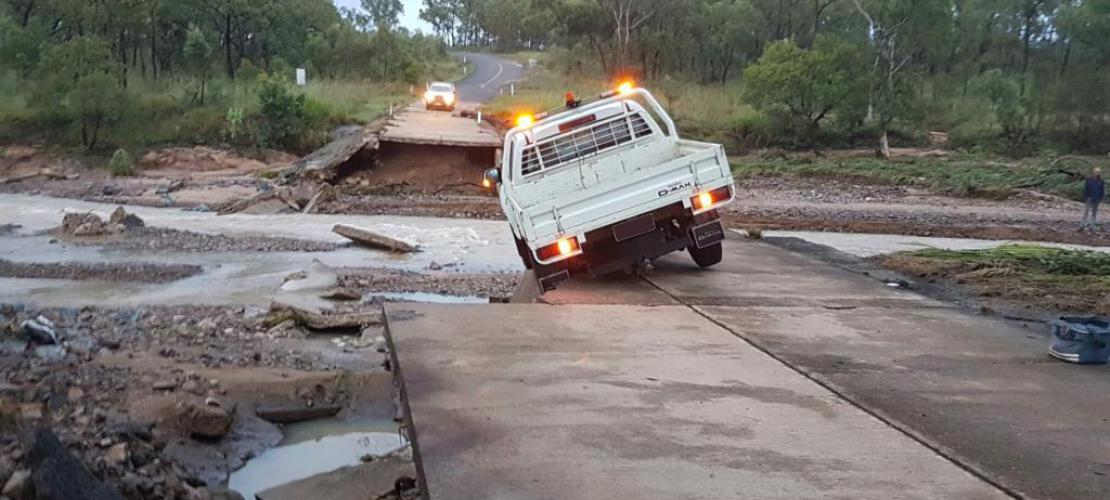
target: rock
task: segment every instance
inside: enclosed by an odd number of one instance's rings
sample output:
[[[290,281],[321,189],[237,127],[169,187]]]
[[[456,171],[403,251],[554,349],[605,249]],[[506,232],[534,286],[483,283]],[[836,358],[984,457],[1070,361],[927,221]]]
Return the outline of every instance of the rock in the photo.
[[[0,340],[0,355],[16,355],[21,354],[26,351],[29,345],[27,341],[14,339],[6,339],[4,340]]]
[[[57,336],[52,322],[41,316],[39,318],[26,320],[20,324],[20,331],[31,341],[41,344],[57,344]]]
[[[145,222],[135,214],[129,213],[121,206],[119,206],[113,212],[110,217],[109,222],[112,224],[119,224],[128,229],[133,229],[145,226]]]
[[[66,355],[66,351],[64,347],[60,345],[43,345],[35,348],[35,355],[40,359],[47,362],[55,362],[63,360]]]
[[[193,402],[179,404],[179,422],[184,430],[194,437],[209,438],[219,438],[225,436],[230,431],[234,418],[234,414],[225,408],[206,405]]]
[[[203,390],[198,382],[194,380],[188,380],[182,384],[181,388],[183,391],[199,395],[203,394],[204,390]]]
[[[401,239],[383,235],[365,228],[350,225],[338,224],[333,227],[333,232],[350,239],[361,245],[398,252],[411,253],[419,250],[418,245]]]
[[[111,184],[109,185],[105,185],[101,190],[102,195],[107,196],[114,196],[122,192],[122,188],[117,185]]]
[[[113,488],[98,481],[66,448],[52,431],[40,427],[24,435],[25,462],[33,469],[32,480],[37,499],[48,500],[122,500],[120,493]]]
[[[86,354],[95,352],[99,347],[95,338],[85,336],[71,339],[66,341],[64,344],[69,350],[81,354]]]
[[[171,391],[177,389],[177,383],[173,380],[165,379],[163,380],[158,380],[152,384],[152,389],[158,391]]]
[[[96,236],[104,234],[107,230],[104,224],[100,221],[93,223],[86,223],[79,226],[71,233],[74,236],[81,237]]]
[[[31,480],[31,471],[27,470],[19,470],[11,474],[9,478],[4,484],[3,488],[0,492],[3,496],[16,500],[21,500],[33,498]]]
[[[127,443],[119,443],[109,447],[104,457],[109,464],[116,465],[121,465],[128,461],[129,457],[130,457]]]
[[[64,215],[62,225],[63,233],[72,234],[80,227],[87,224],[94,226],[103,226],[103,221],[95,214],[90,212],[80,213],[75,213],[71,212]]]
[[[343,407],[339,405],[323,405],[310,407],[306,407],[300,403],[293,403],[291,404],[261,405],[256,408],[256,413],[260,418],[273,423],[291,423],[331,417],[337,414]]]

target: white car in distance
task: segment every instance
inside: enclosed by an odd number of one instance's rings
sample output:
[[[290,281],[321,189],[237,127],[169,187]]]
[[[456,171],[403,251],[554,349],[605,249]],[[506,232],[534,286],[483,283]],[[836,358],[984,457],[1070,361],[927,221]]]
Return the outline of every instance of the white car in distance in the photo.
[[[453,111],[457,100],[457,93],[455,87],[452,83],[444,82],[432,82],[428,86],[424,95],[424,99],[426,110],[431,110],[435,109],[447,111]]]

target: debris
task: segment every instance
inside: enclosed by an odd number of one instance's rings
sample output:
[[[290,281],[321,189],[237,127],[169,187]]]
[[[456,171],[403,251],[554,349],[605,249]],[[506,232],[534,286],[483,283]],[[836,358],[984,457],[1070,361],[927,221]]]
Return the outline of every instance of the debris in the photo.
[[[172,380],[160,380],[153,383],[152,389],[158,391],[172,391],[176,389],[177,385],[176,381]]]
[[[58,340],[53,323],[48,319],[43,316],[39,316],[38,318],[25,320],[20,324],[20,328],[23,334],[27,339],[40,344],[56,344]]]
[[[183,429],[192,436],[204,438],[219,438],[227,435],[231,428],[234,418],[233,412],[219,406],[213,406],[192,401],[178,404],[178,420]]]
[[[400,239],[386,236],[361,227],[342,224],[338,224],[333,227],[333,232],[366,246],[400,252],[410,253],[418,251],[417,245]]]
[[[335,416],[343,407],[339,405],[323,405],[307,407],[302,404],[297,403],[286,405],[261,405],[256,408],[255,412],[261,418],[270,422],[284,424],[325,418]]]
[[[329,184],[324,184],[318,187],[316,192],[308,202],[303,210],[303,213],[309,214],[314,212],[318,205],[323,202],[332,200],[336,198],[336,193],[334,188]]]
[[[54,344],[55,345],[43,345],[35,348],[35,355],[40,359],[47,362],[55,362],[63,360],[66,355],[66,351],[63,346]]]
[[[130,455],[129,452],[127,443],[119,443],[110,447],[105,454],[104,457],[107,462],[114,465],[120,465],[128,461]]]
[[[343,301],[358,301],[362,299],[362,295],[357,291],[343,287],[337,287],[319,296],[325,299]]]
[[[367,326],[383,324],[383,315],[381,311],[356,312],[331,312],[297,300],[293,297],[278,297],[271,302],[271,312],[288,312],[299,324],[314,330],[359,329]]]
[[[287,280],[279,289],[284,292],[292,292],[310,290],[314,290],[323,291],[332,289],[338,286],[339,282],[339,277],[337,272],[331,267],[323,263],[317,259],[313,259],[309,266],[303,271],[299,273],[297,278]]]
[[[266,214],[274,214],[292,211],[301,212],[301,207],[294,199],[291,191],[287,188],[269,190],[247,199],[236,201],[226,205],[217,212],[221,215],[235,213]]]
[[[110,224],[119,224],[128,229],[133,229],[145,226],[145,222],[135,214],[129,213],[121,206],[118,206],[112,213],[109,220]]]
[[[184,187],[184,181],[180,179],[175,179],[165,186],[160,187],[156,190],[156,194],[163,195],[171,193],[175,191],[179,190]]]
[[[24,460],[33,469],[32,480],[36,498],[50,500],[122,500],[120,493],[113,488],[98,481],[67,449],[49,429],[39,427],[24,437],[24,447],[27,451]]]
[[[339,167],[361,151],[365,150],[374,151],[378,149],[378,140],[377,133],[384,126],[384,122],[363,127],[359,126],[341,128],[337,131],[332,142],[298,161],[291,167],[281,174],[287,184],[298,178],[306,178],[311,181],[332,183],[340,177]]]

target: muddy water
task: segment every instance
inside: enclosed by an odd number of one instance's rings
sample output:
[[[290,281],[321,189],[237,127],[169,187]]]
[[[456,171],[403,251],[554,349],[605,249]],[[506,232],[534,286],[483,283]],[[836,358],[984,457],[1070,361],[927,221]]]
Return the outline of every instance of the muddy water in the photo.
[[[400,449],[407,445],[407,440],[398,434],[396,424],[392,422],[357,421],[351,422],[327,419],[291,425],[286,428],[286,436],[281,444],[248,461],[244,467],[230,475],[229,488],[238,492],[246,498],[253,498],[256,493],[277,486],[360,463],[363,456],[368,455],[381,456]]]
[[[205,268],[204,274],[163,285],[60,280],[0,279],[0,301],[17,301],[46,306],[169,304],[226,304],[267,305],[272,292],[288,274],[301,270],[315,258],[334,267],[384,267],[414,271],[424,270],[434,262],[460,272],[513,272],[521,269],[507,225],[503,222],[413,217],[300,214],[260,215],[235,214],[224,216],[165,208],[127,207],[146,221],[147,225],[229,236],[273,236],[342,243],[347,241],[330,230],[335,223],[351,224],[417,242],[424,251],[412,254],[401,254],[349,246],[330,252],[207,252],[199,253],[131,250],[111,250],[55,243],[34,233],[58,226],[64,213],[72,211],[93,211],[106,218],[115,205],[36,196],[0,194],[0,224],[19,224],[23,226],[16,234],[0,236],[0,258],[21,262],[131,262],[196,264]]]

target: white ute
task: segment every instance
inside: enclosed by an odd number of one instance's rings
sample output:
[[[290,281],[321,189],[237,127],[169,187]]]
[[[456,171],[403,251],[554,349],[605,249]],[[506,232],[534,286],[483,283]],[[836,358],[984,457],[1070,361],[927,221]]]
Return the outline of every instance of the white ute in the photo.
[[[499,188],[500,203],[509,221],[524,266],[533,270],[543,292],[578,272],[598,276],[621,270],[632,271],[644,263],[668,253],[686,249],[701,268],[721,262],[724,232],[717,209],[734,199],[735,185],[722,145],[680,139],[673,121],[648,90],[624,84],[617,90],[600,95],[591,102],[576,101],[569,93],[567,108],[533,118],[524,115],[505,137],[500,166],[487,171],[483,185]]]

